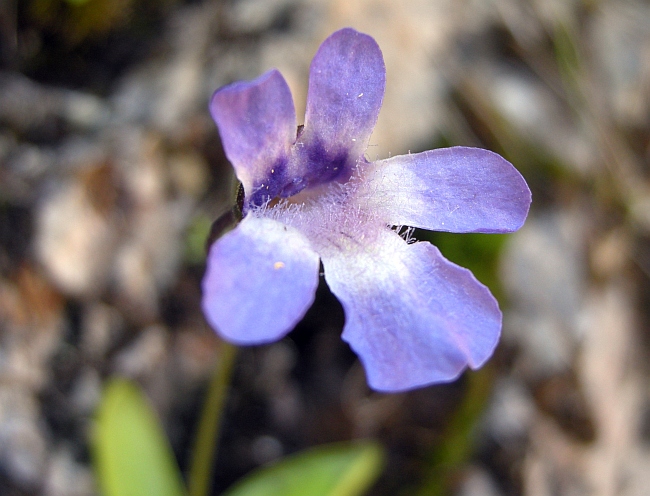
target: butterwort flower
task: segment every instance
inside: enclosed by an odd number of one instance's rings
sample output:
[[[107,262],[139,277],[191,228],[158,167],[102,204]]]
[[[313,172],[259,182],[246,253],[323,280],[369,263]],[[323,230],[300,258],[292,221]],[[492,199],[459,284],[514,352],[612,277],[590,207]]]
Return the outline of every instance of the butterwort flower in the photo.
[[[345,324],[342,335],[362,361],[370,387],[380,391],[400,391],[455,379],[466,367],[479,368],[491,355],[499,339],[502,316],[497,303],[487,288],[468,271],[445,259],[434,245],[401,237],[399,227],[407,226],[449,232],[507,233],[522,227],[532,198],[525,181],[513,166],[497,154],[477,148],[455,147],[371,161],[364,155],[381,106],[385,85],[385,67],[380,49],[371,37],[348,28],[333,33],[320,47],[311,64],[304,126],[298,127],[289,87],[279,72],[273,69],[252,82],[237,82],[216,91],[209,106],[219,130],[224,148],[244,189],[243,220],[210,247],[203,285],[203,310],[210,325],[226,340],[241,345],[263,344],[283,338],[299,322],[313,302],[322,261],[325,280],[344,308]]]

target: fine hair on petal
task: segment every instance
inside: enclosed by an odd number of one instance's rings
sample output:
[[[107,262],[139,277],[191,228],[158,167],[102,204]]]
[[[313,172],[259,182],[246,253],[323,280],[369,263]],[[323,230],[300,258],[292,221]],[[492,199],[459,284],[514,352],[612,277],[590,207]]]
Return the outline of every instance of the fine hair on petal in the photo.
[[[281,198],[251,209],[249,214],[274,219],[300,231],[320,250],[331,248],[356,250],[368,245],[377,234],[377,226],[383,224],[374,209],[368,208],[357,195],[357,171],[345,184],[334,181],[313,190],[306,190],[299,194],[287,199]]]

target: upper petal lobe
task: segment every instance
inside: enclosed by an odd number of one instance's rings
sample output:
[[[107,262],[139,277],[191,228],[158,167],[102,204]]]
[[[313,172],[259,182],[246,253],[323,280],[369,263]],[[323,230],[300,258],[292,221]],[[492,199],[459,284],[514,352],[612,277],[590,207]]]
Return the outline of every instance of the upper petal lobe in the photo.
[[[296,230],[271,219],[256,218],[248,214],[235,229],[226,234],[212,245],[208,258],[206,273],[203,280],[203,310],[209,323],[228,341],[238,344],[259,344],[278,340],[291,331],[312,304],[319,277],[319,257],[311,248],[305,237]]]
[[[291,174],[287,169],[290,150],[296,135],[296,117],[292,97],[286,81],[277,70],[272,70],[253,81],[234,83],[215,92],[210,103],[210,111],[218,127],[226,155],[233,165],[238,179],[242,182],[249,203],[259,204],[278,195]]]
[[[408,244],[392,231],[385,230],[379,242],[355,253],[331,252],[322,256],[326,279],[331,289],[341,302],[345,311],[346,321],[342,338],[348,342],[364,364],[369,385],[379,391],[396,392],[454,379],[468,366],[476,368],[482,365],[491,355],[498,341],[501,328],[501,314],[496,301],[485,286],[478,282],[469,271],[446,260],[434,246],[428,243]]]
[[[352,167],[365,151],[380,110],[385,88],[385,68],[382,53],[373,38],[346,27],[328,37],[319,48],[311,64],[304,131],[297,141],[304,144],[304,149],[297,148],[297,152],[309,155],[312,168],[326,180],[331,172],[319,170],[329,162],[338,163],[343,169]]]
[[[531,201],[531,193],[521,174],[507,161],[497,154],[483,149],[463,147],[453,147],[433,150],[421,153],[398,156],[375,162],[365,170],[360,184],[359,199],[378,211],[388,225],[405,225],[438,231],[463,232],[501,233],[516,231],[521,227],[527,215]]]

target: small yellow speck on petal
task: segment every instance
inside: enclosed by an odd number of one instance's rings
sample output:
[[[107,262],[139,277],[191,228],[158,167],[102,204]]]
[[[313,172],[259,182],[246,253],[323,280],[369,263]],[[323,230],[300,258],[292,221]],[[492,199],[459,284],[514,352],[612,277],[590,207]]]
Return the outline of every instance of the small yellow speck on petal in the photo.
[[[274,263],[274,269],[277,270],[285,267],[285,264],[283,262],[279,261]]]

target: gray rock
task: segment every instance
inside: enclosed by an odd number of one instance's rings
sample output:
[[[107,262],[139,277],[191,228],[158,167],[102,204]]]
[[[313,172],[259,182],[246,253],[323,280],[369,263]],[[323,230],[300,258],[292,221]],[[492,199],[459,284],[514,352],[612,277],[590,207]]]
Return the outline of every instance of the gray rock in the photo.
[[[588,217],[577,208],[572,211],[555,211],[529,217],[524,227],[517,233],[511,236],[502,259],[502,269],[504,284],[509,296],[511,304],[504,321],[504,340],[511,342],[521,349],[522,355],[520,364],[529,376],[546,376],[565,370],[571,364],[583,331],[581,313],[584,304],[586,276],[586,263],[581,233],[588,227]]]

